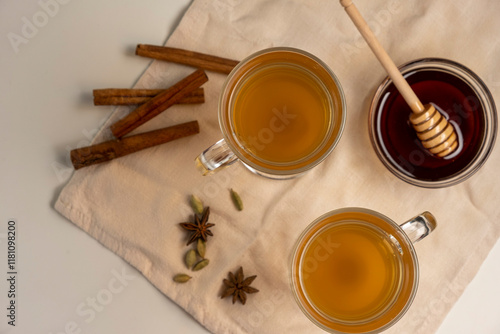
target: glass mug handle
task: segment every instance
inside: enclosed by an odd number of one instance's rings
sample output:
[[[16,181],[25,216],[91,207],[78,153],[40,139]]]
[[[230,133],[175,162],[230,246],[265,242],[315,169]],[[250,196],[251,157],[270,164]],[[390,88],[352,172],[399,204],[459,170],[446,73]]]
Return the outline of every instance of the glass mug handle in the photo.
[[[209,175],[214,173],[225,167],[229,166],[238,160],[236,156],[232,151],[227,144],[223,138],[201,153],[195,160],[196,166],[199,171],[204,175]]]
[[[399,226],[404,230],[404,231],[413,243],[415,243],[421,240],[431,233],[435,229],[437,225],[435,217],[429,212],[426,211],[421,214],[414,217]]]

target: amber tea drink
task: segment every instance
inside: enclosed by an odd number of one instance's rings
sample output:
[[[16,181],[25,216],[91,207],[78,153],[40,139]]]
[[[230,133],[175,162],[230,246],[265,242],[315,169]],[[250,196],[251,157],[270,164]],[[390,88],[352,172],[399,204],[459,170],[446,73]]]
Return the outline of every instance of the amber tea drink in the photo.
[[[234,99],[234,105],[231,117],[231,125],[238,141],[247,148],[249,152],[255,159],[271,163],[281,164],[292,163],[306,158],[318,148],[328,133],[331,114],[330,110],[331,106],[327,92],[318,80],[310,75],[303,69],[285,64],[276,64],[257,71],[243,82],[236,93]]]
[[[297,242],[291,266],[291,284],[297,301],[302,310],[315,324],[332,333],[379,333],[394,324],[406,311],[414,298],[418,282],[418,263],[412,243],[422,239],[436,227],[435,219],[430,213],[426,212],[399,226],[386,217],[374,211],[360,208],[346,208],[327,213],[311,224],[302,234]]]
[[[284,179],[297,176],[314,167],[327,157],[339,141],[345,124],[345,100],[340,84],[331,70],[319,59],[304,51],[291,48],[273,48],[260,51],[244,60],[231,72],[226,81],[219,101],[219,122],[224,138],[197,157],[197,164],[204,174],[208,174],[239,159],[252,172],[274,179]]]

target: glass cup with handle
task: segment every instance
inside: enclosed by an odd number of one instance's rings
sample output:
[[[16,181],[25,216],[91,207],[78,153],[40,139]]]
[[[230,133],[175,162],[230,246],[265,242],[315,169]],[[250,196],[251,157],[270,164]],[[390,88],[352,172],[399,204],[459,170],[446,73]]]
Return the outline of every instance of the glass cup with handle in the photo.
[[[339,81],[331,69],[317,57],[303,50],[285,47],[276,47],[262,50],[251,55],[237,65],[226,79],[220,97],[218,109],[219,124],[224,138],[207,149],[196,158],[196,167],[206,176],[239,160],[252,172],[273,179],[287,179],[299,176],[322,162],[332,151],[338,143],[344,130],[346,115],[345,97]]]
[[[315,220],[302,232],[295,246],[292,258],[290,276],[291,287],[299,307],[312,322],[330,333],[380,333],[394,324],[406,313],[416,294],[419,278],[419,269],[417,257],[413,244],[430,234],[436,227],[436,220],[431,213],[425,212],[399,225],[387,217],[375,211],[363,208],[344,208],[329,212]]]

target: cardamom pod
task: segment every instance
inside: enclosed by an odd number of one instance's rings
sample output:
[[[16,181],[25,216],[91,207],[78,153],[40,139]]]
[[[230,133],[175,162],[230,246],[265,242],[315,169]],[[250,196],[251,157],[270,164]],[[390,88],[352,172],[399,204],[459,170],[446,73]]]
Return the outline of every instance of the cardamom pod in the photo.
[[[191,195],[190,200],[190,204],[192,208],[196,214],[201,215],[203,212],[203,204],[201,200],[195,195]]]
[[[204,259],[200,261],[193,267],[192,271],[198,271],[204,268],[209,264],[209,260],[208,259]]]
[[[196,262],[197,260],[196,251],[193,249],[192,249],[188,251],[185,256],[185,263],[187,267],[187,268],[191,269]]]
[[[190,280],[191,278],[191,276],[184,274],[178,274],[174,276],[173,280],[178,283],[184,283]]]
[[[242,211],[243,209],[243,203],[239,194],[232,189],[230,189],[231,197],[233,202],[235,206],[238,210],[238,211]]]
[[[204,241],[201,238],[197,240],[197,247],[198,255],[202,258],[206,257],[205,256],[206,250],[206,242]]]

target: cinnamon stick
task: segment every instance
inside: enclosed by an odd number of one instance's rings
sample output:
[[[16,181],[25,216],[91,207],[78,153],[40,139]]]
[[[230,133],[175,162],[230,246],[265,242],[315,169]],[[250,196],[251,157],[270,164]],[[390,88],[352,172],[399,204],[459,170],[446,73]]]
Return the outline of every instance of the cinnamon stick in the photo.
[[[97,89],[93,91],[94,101],[94,105],[132,105],[145,103],[153,97],[165,91],[164,89]],[[204,103],[204,92],[203,88],[197,88],[177,103],[182,104],[197,104]]]
[[[112,132],[116,138],[120,138],[159,114],[171,106],[177,103],[208,80],[206,73],[202,70],[198,70],[193,73],[148,101],[140,106],[123,118],[110,126]]]
[[[90,146],[72,150],[70,154],[72,163],[75,169],[79,169],[85,167],[104,162],[120,157],[151,147],[181,138],[199,133],[199,125],[197,121],[193,121],[185,123],[128,137],[119,140],[113,140]]]
[[[121,96],[136,97],[152,97],[164,91],[164,89],[115,89],[110,88],[106,89],[97,89],[93,90],[93,97],[117,97]]]
[[[136,50],[136,55],[161,60],[173,62],[213,71],[229,74],[234,67],[240,62],[238,61],[219,57],[197,52],[175,48],[150,45],[142,44],[138,44]]]

